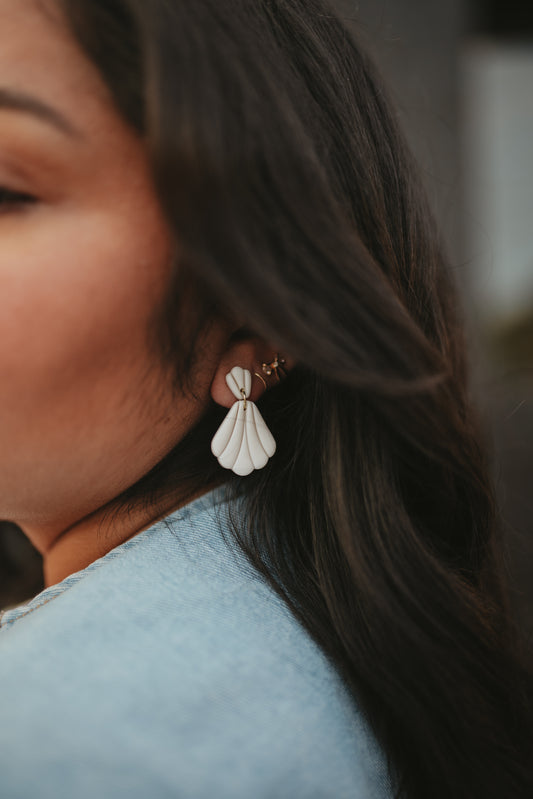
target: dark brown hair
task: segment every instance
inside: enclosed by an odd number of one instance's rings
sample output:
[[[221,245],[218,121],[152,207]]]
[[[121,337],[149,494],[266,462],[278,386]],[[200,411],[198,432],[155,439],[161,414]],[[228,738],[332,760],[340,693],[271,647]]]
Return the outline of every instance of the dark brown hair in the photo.
[[[531,797],[531,677],[520,658],[507,608],[500,564],[500,535],[484,442],[469,395],[463,326],[457,294],[414,168],[374,68],[332,8],[320,0],[60,0],[73,31],[109,85],[119,110],[146,142],[161,203],[180,243],[180,262],[159,319],[161,355],[177,364],[183,351],[184,285],[192,286],[204,312],[195,329],[220,307],[247,320],[246,330],[275,342],[299,363],[286,379],[262,398],[262,408],[279,446],[268,468],[241,479],[219,469],[208,446],[222,414],[216,406],[162,463],[120,499],[125,503],[151,501],[161,494],[229,479],[247,506],[248,529],[233,531],[251,561],[277,591],[335,664],[367,715],[387,755],[398,796],[416,799]],[[189,374],[194,360],[192,347],[177,376]]]

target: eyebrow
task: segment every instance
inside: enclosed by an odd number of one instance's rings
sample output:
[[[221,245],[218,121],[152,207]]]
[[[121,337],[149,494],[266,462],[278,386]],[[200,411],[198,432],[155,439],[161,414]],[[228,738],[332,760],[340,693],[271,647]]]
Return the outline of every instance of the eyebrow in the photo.
[[[48,123],[68,136],[78,138],[82,137],[80,130],[74,126],[71,122],[56,109],[35,97],[22,92],[0,87],[0,111],[5,110],[12,110],[19,111],[33,115],[39,119]]]

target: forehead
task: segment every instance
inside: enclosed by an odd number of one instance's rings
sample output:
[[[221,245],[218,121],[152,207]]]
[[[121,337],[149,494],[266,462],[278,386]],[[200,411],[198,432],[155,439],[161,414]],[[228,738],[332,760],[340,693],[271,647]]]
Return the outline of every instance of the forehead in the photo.
[[[30,94],[51,105],[72,111],[78,119],[90,122],[98,111],[111,110],[112,102],[108,90],[96,68],[84,54],[73,37],[57,3],[52,0],[0,0],[0,88]]]

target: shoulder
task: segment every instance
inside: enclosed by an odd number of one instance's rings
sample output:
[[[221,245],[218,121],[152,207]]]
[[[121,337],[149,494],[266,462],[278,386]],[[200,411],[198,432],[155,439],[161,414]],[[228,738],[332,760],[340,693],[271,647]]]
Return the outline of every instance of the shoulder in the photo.
[[[60,594],[0,632],[0,677],[6,697],[1,737],[0,771],[4,780],[17,779],[17,796],[32,796],[31,780],[40,797],[48,796],[41,786],[50,784],[50,796],[119,796],[126,784],[129,797],[152,795],[255,797],[387,796],[383,759],[363,719],[330,663],[271,589],[267,587],[220,534],[220,509],[198,506],[194,514],[175,515],[115,551]],[[29,780],[27,793],[19,786]],[[57,772],[58,758],[64,766]]]

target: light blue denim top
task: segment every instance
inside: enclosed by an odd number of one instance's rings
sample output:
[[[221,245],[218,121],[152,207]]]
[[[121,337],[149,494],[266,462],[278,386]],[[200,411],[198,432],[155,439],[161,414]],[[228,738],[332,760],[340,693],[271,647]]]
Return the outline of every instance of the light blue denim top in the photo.
[[[208,493],[114,549],[87,568],[46,589],[27,604],[3,613],[0,624],[0,796],[4,799],[250,799],[388,799],[392,796],[382,754],[363,717],[329,661],[277,596],[253,570],[238,549],[226,543],[221,532],[227,528],[228,504],[223,486]]]

